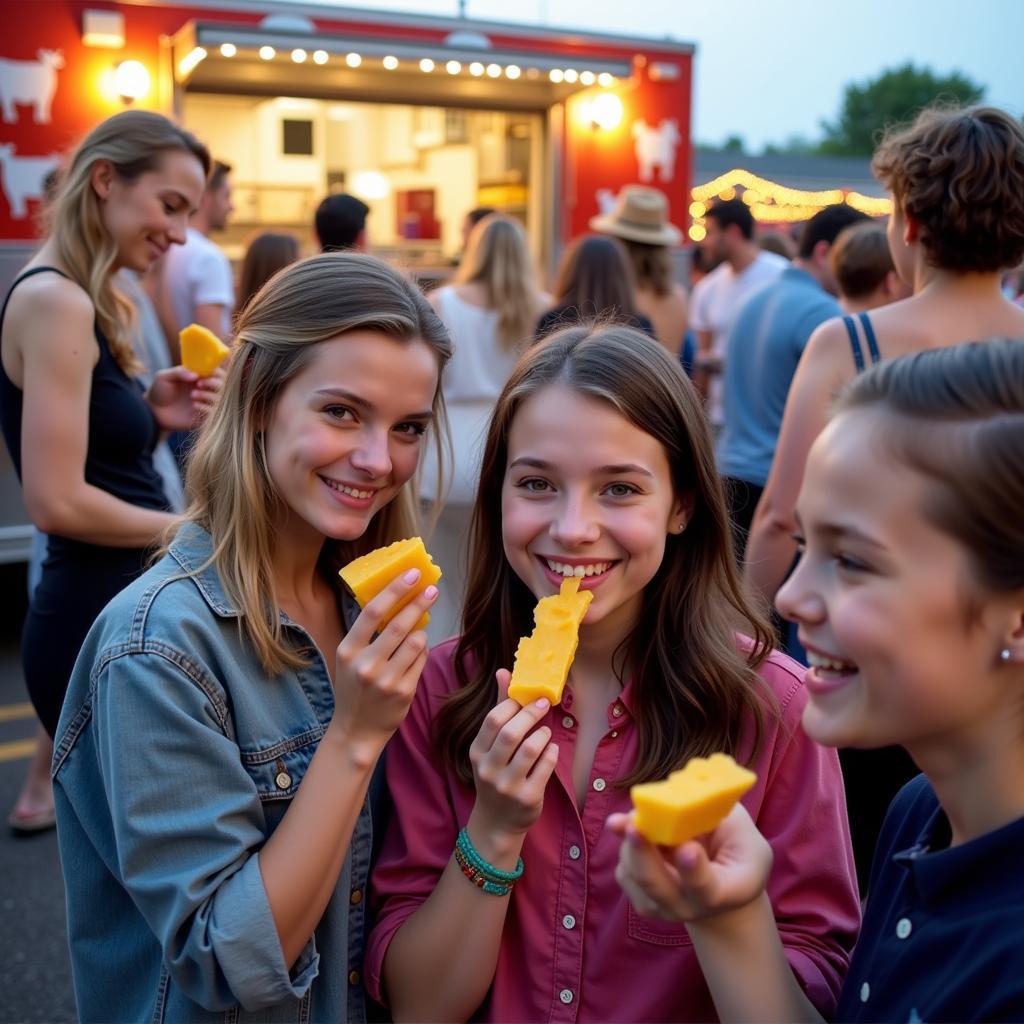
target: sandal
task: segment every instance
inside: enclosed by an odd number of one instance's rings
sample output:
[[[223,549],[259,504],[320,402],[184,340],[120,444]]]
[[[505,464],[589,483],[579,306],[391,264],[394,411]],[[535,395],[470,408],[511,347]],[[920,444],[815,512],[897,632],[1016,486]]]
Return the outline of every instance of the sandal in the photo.
[[[9,815],[7,821],[12,832],[16,835],[33,835],[55,828],[56,820],[55,810],[52,806],[43,810],[27,814],[21,812],[16,807]]]

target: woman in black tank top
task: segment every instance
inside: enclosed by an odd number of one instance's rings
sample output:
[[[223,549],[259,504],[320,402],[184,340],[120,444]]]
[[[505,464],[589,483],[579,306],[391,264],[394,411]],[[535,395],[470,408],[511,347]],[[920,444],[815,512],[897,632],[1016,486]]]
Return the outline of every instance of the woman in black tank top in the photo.
[[[54,735],[71,670],[85,636],[102,607],[143,569],[147,554],[173,520],[151,455],[162,431],[190,427],[215,396],[220,380],[201,381],[181,366],[158,373],[146,395],[135,377],[141,367],[130,344],[131,308],[116,292],[110,278],[121,267],[144,273],[170,245],[183,243],[189,214],[200,201],[209,167],[208,151],[195,139],[158,114],[132,110],[106,120],[89,134],[72,157],[52,212],[51,233],[37,255],[12,285],[0,311],[0,427],[23,486],[26,507],[35,526],[48,535],[48,554],[24,624],[21,659],[30,696],[46,733]],[[42,740],[9,823],[18,832],[52,825],[52,795],[49,788],[50,744]]]
[[[890,251],[899,277],[914,289],[911,297],[857,316],[827,321],[816,330],[802,356],[789,393],[771,472],[754,519],[747,549],[746,581],[768,599],[773,599],[796,554],[794,510],[809,449],[826,422],[836,392],[866,368],[881,360],[992,337],[1024,338],[1024,312],[1002,294],[1002,274],[1024,260],[1024,130],[1015,118],[990,106],[959,109],[925,109],[912,126],[889,134],[874,155],[873,170],[892,195],[894,206],[887,228]],[[858,870],[865,884],[879,826],[892,796],[916,769],[902,748],[887,748],[881,751],[841,751]]]

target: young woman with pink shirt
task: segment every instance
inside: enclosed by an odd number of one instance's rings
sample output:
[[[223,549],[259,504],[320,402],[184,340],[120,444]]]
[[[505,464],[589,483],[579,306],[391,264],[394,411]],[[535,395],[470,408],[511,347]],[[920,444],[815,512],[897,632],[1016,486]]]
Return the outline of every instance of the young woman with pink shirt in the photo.
[[[811,1003],[827,1014],[834,1006],[859,924],[859,905],[837,757],[808,741],[798,726],[805,702],[801,667],[770,648],[768,626],[745,600],[734,567],[728,522],[700,400],[673,358],[653,340],[630,328],[581,326],[556,332],[524,354],[499,398],[485,447],[471,538],[472,557],[463,635],[432,650],[409,716],[387,750],[387,774],[395,809],[373,879],[376,920],[364,967],[367,990],[389,1004],[395,1020],[708,1020],[715,1011],[684,925],[644,919],[633,911],[614,879],[619,840],[604,828],[609,813],[629,809],[629,784],[663,777],[692,756],[727,750],[759,774],[744,804],[777,853],[769,892],[788,961]],[[561,706],[540,701],[523,708],[505,696],[517,639],[531,630],[533,606],[571,573],[593,594]]]

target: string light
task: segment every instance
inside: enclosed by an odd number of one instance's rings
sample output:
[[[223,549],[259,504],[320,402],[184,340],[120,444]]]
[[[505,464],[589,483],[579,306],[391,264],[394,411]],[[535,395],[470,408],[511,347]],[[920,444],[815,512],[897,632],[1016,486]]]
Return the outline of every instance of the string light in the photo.
[[[740,168],[735,168],[691,190],[691,216],[698,204],[706,204],[716,198],[733,198],[739,188],[743,188],[742,198],[758,221],[766,223],[790,223],[807,220],[826,206],[844,203],[870,216],[885,216],[892,213],[892,201],[888,198],[868,196],[858,192],[838,189],[812,191],[787,187]]]
[[[469,71],[472,76],[479,77],[483,75],[485,71],[484,65],[479,62],[472,62],[469,66]]]
[[[274,48],[268,45],[260,46],[258,53],[261,59],[269,61],[274,59],[276,52]]]
[[[420,70],[426,73],[433,72],[435,65],[433,60],[429,58],[423,58],[419,63]]]
[[[226,42],[219,47],[221,55],[226,58],[230,58],[235,56],[237,52],[237,48],[234,43]]]
[[[307,58],[307,51],[301,48],[295,48],[291,53],[291,59],[296,63],[304,63]]]
[[[398,59],[392,55],[388,55],[383,58],[382,64],[384,68],[389,71],[398,69],[399,63]]]
[[[570,83],[575,83],[579,77],[578,73],[575,69],[569,68],[564,71],[564,81]]]
[[[550,70],[549,75],[550,80],[554,83],[561,83],[564,79],[564,72],[558,68]]]
[[[451,75],[457,75],[462,71],[462,66],[460,62],[456,60],[449,60],[446,64],[446,70]]]
[[[329,58],[327,51],[320,49],[313,52],[312,58],[314,62],[319,65],[323,65],[327,63]]]
[[[505,74],[509,79],[514,80],[518,79],[521,74],[521,69],[515,65],[509,65],[505,70]]]
[[[597,81],[600,86],[604,88],[611,88],[616,82],[615,76],[607,72],[603,72],[598,75]]]
[[[359,67],[362,62],[362,58],[360,54],[353,52],[351,52],[346,55],[345,60],[347,66],[354,69]]]
[[[491,63],[487,65],[486,72],[487,76],[493,78],[497,78],[501,76],[502,70],[500,65],[495,63]]]
[[[579,74],[579,82],[585,86],[592,86],[596,81],[596,75],[591,71],[585,70]]]

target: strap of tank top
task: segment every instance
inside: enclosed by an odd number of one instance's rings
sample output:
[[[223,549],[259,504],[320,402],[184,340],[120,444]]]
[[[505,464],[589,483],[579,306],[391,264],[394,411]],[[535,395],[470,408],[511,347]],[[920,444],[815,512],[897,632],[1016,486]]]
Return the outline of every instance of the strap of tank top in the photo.
[[[848,334],[857,373],[863,372],[865,365],[859,337],[853,317],[847,315],[842,317],[842,321],[846,329]]]
[[[874,330],[867,312],[862,312],[858,315],[862,326],[871,358],[872,364],[878,363],[881,359],[880,352]]]
[[[4,299],[2,307],[0,307],[0,331],[2,329],[7,307],[14,290],[22,281],[30,277],[43,272],[52,272],[68,279],[70,279],[68,275],[57,268],[50,266],[38,266],[29,269],[18,275],[12,283]]]

